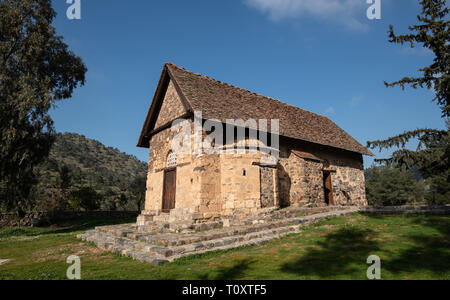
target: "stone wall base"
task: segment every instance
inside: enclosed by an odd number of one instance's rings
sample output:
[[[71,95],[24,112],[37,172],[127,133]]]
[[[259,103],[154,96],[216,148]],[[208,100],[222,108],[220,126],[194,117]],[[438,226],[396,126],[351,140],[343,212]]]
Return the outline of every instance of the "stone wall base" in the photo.
[[[360,213],[361,212],[376,214],[420,214],[443,215],[450,215],[450,205],[440,206],[432,206],[423,205],[419,206],[401,206],[379,207],[372,206],[368,207],[364,207],[360,209]]]
[[[24,217],[20,218],[14,214],[0,214],[0,228],[11,226],[9,227],[13,227],[48,226],[66,222],[85,220],[111,219],[134,218],[139,214],[138,212],[120,211],[51,211],[49,212],[33,212],[27,213]]]
[[[318,213],[322,213],[340,210],[344,210],[351,207],[356,208],[361,212],[379,214],[423,214],[450,215],[450,206],[409,206],[387,207],[344,206],[323,206],[319,205],[311,207],[298,204],[295,204],[290,207],[282,209],[276,207],[261,209],[254,213],[246,213],[237,211],[231,214],[225,214],[221,215],[218,213],[214,215],[194,212],[190,209],[175,209],[169,213],[164,213],[157,211],[143,211],[137,220],[137,226],[142,227],[164,227],[176,230],[190,228],[202,228],[198,226],[203,224],[207,227],[215,227],[219,225],[225,227],[249,225],[261,223],[265,223],[269,219],[281,219],[303,214],[308,215]]]

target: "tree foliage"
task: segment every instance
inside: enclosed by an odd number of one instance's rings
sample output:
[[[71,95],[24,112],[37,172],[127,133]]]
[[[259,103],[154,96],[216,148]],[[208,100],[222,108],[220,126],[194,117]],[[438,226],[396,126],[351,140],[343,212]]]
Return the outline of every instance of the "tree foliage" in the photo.
[[[47,157],[54,139],[54,131],[53,122],[48,112],[59,100],[70,98],[74,89],[85,82],[85,74],[87,70],[80,57],[76,56],[63,41],[62,37],[56,35],[55,28],[51,25],[55,15],[50,0],[0,0],[0,7],[0,170],[0,180],[3,186],[0,206],[8,210],[24,208],[31,188],[35,182],[34,168]]]
[[[79,189],[71,192],[70,197],[70,202],[73,208],[78,209],[83,209],[87,211],[91,211],[96,210],[100,208],[100,203],[103,197],[95,191],[92,187],[83,187]]]
[[[385,206],[402,205],[422,201],[424,193],[424,187],[420,182],[416,181],[412,172],[406,169],[390,167],[376,167],[371,169],[370,170],[370,175],[366,182],[367,197],[369,205],[380,206]]]
[[[415,89],[419,87],[435,91],[435,97],[433,100],[441,107],[443,117],[450,117],[449,94],[450,96],[450,23],[448,15],[450,11],[446,4],[446,0],[422,0],[420,3],[422,7],[422,12],[417,17],[420,24],[409,26],[410,34],[398,35],[395,34],[393,25],[390,25],[389,34],[390,42],[401,44],[409,43],[410,47],[413,48],[418,44],[422,44],[422,46],[431,50],[435,55],[432,65],[424,67],[419,70],[422,74],[422,77],[405,77],[401,80],[390,83],[384,82],[387,87],[400,86],[403,90],[407,85]]]
[[[99,142],[77,134],[67,133],[63,134],[56,134],[56,138],[48,158],[38,166],[37,185],[33,188],[34,194],[28,198],[35,197],[36,203],[35,210],[54,210],[50,204],[60,207],[59,201],[65,200],[57,195],[69,193],[86,186],[92,187],[97,193],[101,194],[100,209],[105,210],[115,210],[119,207],[126,210],[139,210],[142,203],[145,198],[147,169],[147,164],[140,161],[135,157],[121,152],[116,149],[105,146]],[[122,205],[119,203],[122,193],[126,199]]]
[[[449,163],[449,132],[448,119],[450,115],[449,99],[450,93],[450,22],[448,17],[449,11],[445,0],[424,0],[420,1],[422,8],[421,14],[417,17],[420,24],[409,26],[410,34],[396,35],[391,24],[389,34],[390,42],[401,44],[409,43],[411,47],[420,45],[432,51],[434,55],[433,63],[429,66],[423,67],[418,71],[423,75],[419,77],[405,77],[401,80],[390,83],[384,82],[387,87],[400,86],[403,90],[408,86],[414,88],[426,88],[435,92],[434,102],[441,108],[442,116],[447,122],[447,130],[425,129],[419,129],[411,131],[383,140],[368,142],[368,148],[381,150],[396,147],[400,149],[395,151],[391,158],[378,160],[377,162],[393,166],[410,168],[417,167],[423,176],[431,182],[450,182]],[[415,152],[404,148],[406,144],[415,138],[420,142]],[[439,192],[433,188],[437,185],[431,183],[431,193],[435,194]],[[448,193],[440,187],[439,193]]]
[[[430,205],[445,205],[449,204],[450,198],[450,173],[447,169],[447,172],[441,176],[434,176],[430,182],[430,187],[429,191],[426,195],[425,198]]]
[[[128,200],[125,194],[123,192],[118,199],[119,205],[124,211],[128,203]]]

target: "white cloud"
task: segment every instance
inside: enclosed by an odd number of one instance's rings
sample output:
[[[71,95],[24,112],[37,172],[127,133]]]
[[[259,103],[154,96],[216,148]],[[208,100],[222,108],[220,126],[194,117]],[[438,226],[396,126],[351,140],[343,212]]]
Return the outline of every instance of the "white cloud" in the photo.
[[[258,10],[263,13],[268,15],[270,19],[276,21],[284,19],[297,19],[306,16],[311,16],[322,21],[325,20],[343,25],[348,28],[356,30],[366,30],[368,25],[361,22],[366,16],[366,11],[368,7],[365,0],[244,0],[247,5]]]
[[[328,107],[324,113],[326,115],[333,115],[335,114],[335,110],[334,107],[330,106],[331,107]]]
[[[365,97],[363,96],[365,95],[361,94],[357,96],[353,96],[349,103],[350,107],[354,108],[359,106],[363,101]]]

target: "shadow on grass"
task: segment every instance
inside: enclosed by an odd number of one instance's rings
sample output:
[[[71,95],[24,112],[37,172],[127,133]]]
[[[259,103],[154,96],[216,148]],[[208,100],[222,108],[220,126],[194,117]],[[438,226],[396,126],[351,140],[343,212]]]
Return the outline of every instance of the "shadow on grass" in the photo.
[[[324,241],[317,242],[315,246],[319,249],[313,249],[308,251],[301,257],[289,262],[282,264],[281,271],[300,276],[317,276],[321,278],[326,278],[341,275],[350,275],[361,270],[358,266],[365,263],[369,256],[379,250],[378,242],[374,241],[375,233],[369,229],[364,230],[356,228],[343,228],[327,235]]]
[[[405,272],[409,273],[413,272],[428,271],[435,273],[450,273],[450,217],[427,214],[379,214],[363,213],[363,215],[373,220],[381,221],[392,222],[392,217],[400,218],[405,221],[405,224],[412,225],[418,225],[424,229],[417,233],[405,235],[405,237],[411,245],[410,247],[403,249],[398,252],[389,260],[383,262],[383,268],[395,274]],[[434,233],[428,229],[433,229]]]
[[[382,269],[386,270],[395,275],[408,274],[412,276],[423,275],[428,271],[440,278],[448,278],[450,271],[450,217],[423,215],[395,215],[398,219],[388,215],[362,214],[368,218],[369,226],[374,226],[378,223],[392,227],[394,235],[401,234],[394,229],[397,225],[403,227],[402,232],[406,232],[397,239],[390,237],[382,238],[387,232],[383,230],[378,236],[375,227],[371,229],[357,228],[342,228],[327,235],[324,240],[316,243],[314,249],[305,251],[303,255],[282,265],[281,271],[300,276],[315,276],[321,278],[328,278],[342,275],[346,276],[361,275],[361,270],[367,268],[366,261],[369,256],[380,251],[387,253],[388,257],[382,258]]]
[[[48,228],[16,227],[7,227],[0,230],[0,238],[5,238],[23,236],[31,237],[36,236],[42,235],[61,234],[70,233],[89,230],[99,226],[115,225],[129,223],[134,223],[136,220],[136,218],[126,218],[122,219],[108,219],[86,220],[76,220],[59,226],[54,228],[52,227]]]
[[[436,217],[429,216],[424,218],[417,218],[413,223],[424,227],[428,227],[437,230],[433,235],[428,232],[421,234],[414,234],[406,236],[414,244],[410,248],[402,250],[396,257],[388,261],[384,265],[385,268],[395,274],[405,272],[430,271],[434,273],[450,273],[450,218],[443,219]]]
[[[241,259],[235,262],[232,266],[226,267],[221,267],[215,270],[215,275],[208,274],[200,275],[198,280],[236,280],[242,277],[247,270],[250,269],[251,265],[256,262],[256,260],[245,258],[247,259]]]

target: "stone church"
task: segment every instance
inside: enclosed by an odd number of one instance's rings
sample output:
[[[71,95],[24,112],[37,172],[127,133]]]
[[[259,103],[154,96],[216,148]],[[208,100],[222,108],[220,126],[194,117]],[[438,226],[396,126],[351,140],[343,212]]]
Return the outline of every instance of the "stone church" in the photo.
[[[246,215],[291,206],[317,207],[326,206],[366,206],[363,155],[374,155],[328,118],[264,96],[188,71],[168,62],[164,67],[138,142],[138,147],[149,148],[148,175],[145,208],[138,220],[138,226],[160,219],[171,220],[203,221],[241,214]],[[195,112],[201,112],[202,121],[211,120],[225,124],[230,120],[278,120],[277,147],[278,154],[275,160],[262,151],[199,153],[194,150],[175,154],[172,141],[179,132],[173,128],[174,120],[184,120],[194,128]],[[261,141],[262,131],[258,131],[257,139],[260,146],[271,147],[271,141]],[[247,127],[244,146],[248,145],[251,139]],[[225,139],[223,148],[227,150],[231,143]],[[193,140],[196,134],[192,128],[189,138]],[[201,136],[207,136],[209,131],[201,129]],[[232,144],[236,146],[236,139]]]

